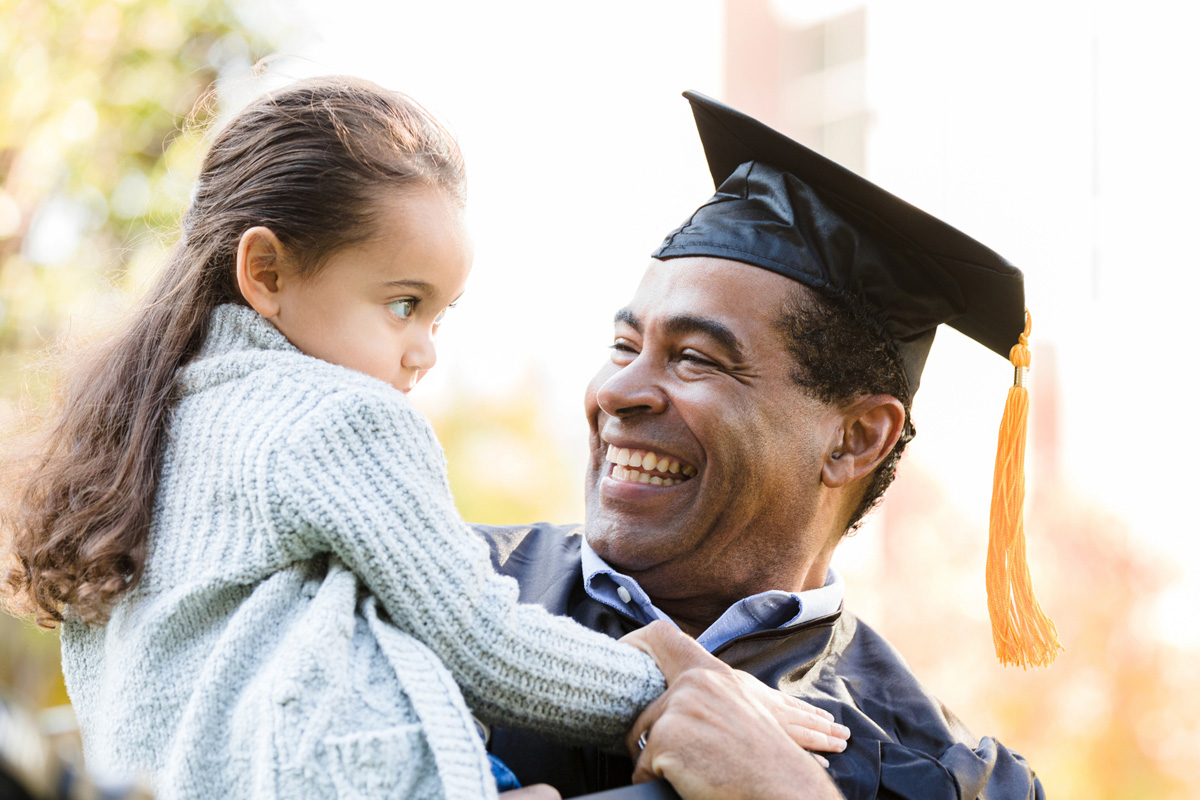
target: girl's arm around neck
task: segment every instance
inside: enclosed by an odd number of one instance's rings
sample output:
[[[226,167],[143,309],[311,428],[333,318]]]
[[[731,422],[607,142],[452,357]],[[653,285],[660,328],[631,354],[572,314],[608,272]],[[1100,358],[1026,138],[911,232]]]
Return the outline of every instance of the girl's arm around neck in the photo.
[[[426,644],[449,668],[473,711],[488,722],[535,730],[559,739],[597,744],[616,749],[641,710],[664,689],[663,677],[647,655],[535,606],[518,604],[516,582],[493,572],[487,550],[459,517],[448,488],[442,451],[426,419],[399,396],[382,388],[377,392],[354,389],[331,393],[289,430],[267,468],[268,507],[282,547],[335,553],[357,574],[385,608],[394,624]]]

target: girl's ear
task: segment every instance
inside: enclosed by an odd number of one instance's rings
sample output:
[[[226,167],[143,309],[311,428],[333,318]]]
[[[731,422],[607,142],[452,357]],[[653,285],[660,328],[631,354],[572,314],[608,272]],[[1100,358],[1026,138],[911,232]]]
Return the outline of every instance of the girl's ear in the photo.
[[[873,395],[859,398],[843,411],[839,439],[834,443],[827,454],[822,470],[822,483],[831,488],[847,486],[868,475],[891,453],[902,433],[905,419],[905,412],[902,402],[889,395]]]
[[[236,266],[237,283],[242,296],[251,307],[266,319],[272,319],[280,313],[280,293],[283,287],[282,269],[285,258],[285,251],[277,236],[268,227],[256,226],[245,231],[240,239],[237,251]]]

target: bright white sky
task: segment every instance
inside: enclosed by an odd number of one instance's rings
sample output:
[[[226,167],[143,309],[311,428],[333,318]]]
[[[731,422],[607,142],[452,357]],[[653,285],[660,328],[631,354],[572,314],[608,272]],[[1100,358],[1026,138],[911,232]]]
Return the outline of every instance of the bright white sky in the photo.
[[[989,244],[1026,271],[1034,329],[1034,403],[1039,392],[1039,348],[1053,343],[1060,372],[1062,465],[1079,491],[1127,518],[1136,536],[1172,555],[1185,575],[1165,611],[1177,610],[1175,634],[1200,643],[1200,626],[1186,610],[1200,606],[1198,526],[1189,504],[1200,437],[1188,404],[1196,385],[1184,345],[1194,335],[1200,254],[1190,241],[1199,211],[1200,158],[1196,100],[1200,60],[1194,41],[1200,6],[1164,0],[1137,3],[1025,0],[996,4],[912,0],[867,3],[868,177]],[[531,379],[546,393],[549,424],[583,457],[582,387],[606,355],[612,313],[631,295],[652,248],[713,190],[681,90],[691,87],[722,98],[722,5],[716,0],[611,0],[602,4],[547,0],[306,1],[285,13],[308,38],[279,69],[292,77],[333,71],[358,74],[414,96],[456,129],[467,156],[477,260],[468,295],[442,334],[439,367],[422,387],[424,404],[466,390],[482,404]],[[1006,362],[947,330],[932,353],[916,406],[919,435],[908,456],[947,481],[948,494],[970,514],[986,518],[996,431],[1011,370]],[[781,13],[802,14],[850,3],[776,0]]]

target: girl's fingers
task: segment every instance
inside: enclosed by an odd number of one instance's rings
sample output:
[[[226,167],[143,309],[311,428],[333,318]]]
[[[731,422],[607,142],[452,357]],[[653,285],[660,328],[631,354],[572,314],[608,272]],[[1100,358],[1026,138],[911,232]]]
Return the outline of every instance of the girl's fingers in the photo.
[[[823,717],[831,722],[835,720],[834,715],[828,711],[797,698],[787,695],[783,695],[788,703],[799,710],[808,712]]]
[[[842,752],[850,735],[849,729],[845,726],[807,711],[801,711],[789,706],[776,706],[771,709],[774,717],[784,728],[792,739],[806,749],[833,752]]]
[[[837,723],[828,711],[768,687],[752,676],[739,670],[732,670],[710,654],[693,639],[667,623],[657,622],[623,637],[623,641],[651,655],[663,673],[669,686],[674,684],[689,669],[711,669],[731,677],[772,716],[792,741],[809,751],[840,752],[845,751],[850,732],[846,726]],[[627,735],[625,744],[632,758],[648,766],[649,759],[640,759],[642,752],[636,742],[664,712],[664,695],[647,707]]]
[[[794,742],[805,749],[815,753],[816,751],[837,753],[845,750],[848,742],[843,738],[814,730],[808,726],[792,723],[783,724],[784,730]]]
[[[643,651],[653,658],[669,685],[683,672],[692,668],[709,668],[723,670],[730,669],[724,663],[710,654],[692,638],[669,623],[662,621],[654,621],[649,625],[626,635],[619,640]]]
[[[850,734],[849,728],[834,721],[831,714],[808,703],[797,699],[770,688],[745,673],[738,673],[750,685],[752,695],[768,710],[793,741],[806,749],[830,752],[843,752]]]

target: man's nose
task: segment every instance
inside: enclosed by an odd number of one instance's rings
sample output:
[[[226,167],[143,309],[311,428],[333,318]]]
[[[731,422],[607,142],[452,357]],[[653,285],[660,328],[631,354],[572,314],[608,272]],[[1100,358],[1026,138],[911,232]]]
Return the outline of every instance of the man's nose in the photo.
[[[642,413],[656,414],[665,410],[668,404],[667,396],[661,385],[661,376],[654,367],[652,361],[644,355],[638,355],[630,364],[618,369],[599,386],[596,394],[598,406],[609,416],[623,418]]]
[[[435,365],[437,358],[434,331],[431,327],[419,330],[411,331],[411,336],[406,344],[401,363],[403,368],[421,371],[427,371]]]

